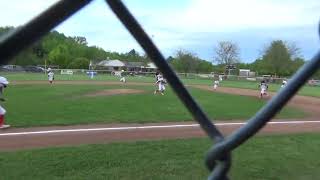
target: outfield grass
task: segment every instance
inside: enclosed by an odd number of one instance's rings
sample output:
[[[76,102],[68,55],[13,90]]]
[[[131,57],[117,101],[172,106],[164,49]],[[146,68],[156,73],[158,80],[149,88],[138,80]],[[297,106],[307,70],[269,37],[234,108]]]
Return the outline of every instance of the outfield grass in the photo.
[[[6,89],[5,93],[7,100],[4,105],[8,112],[6,116],[8,123],[14,126],[35,126],[58,125],[80,124],[101,123],[138,123],[157,122],[180,121],[188,121],[193,120],[191,116],[172,91],[168,89],[165,96],[157,95],[153,94],[154,86],[115,86],[93,85],[88,86],[84,85],[13,85]],[[217,93],[191,88],[190,91],[211,118],[220,120],[245,119],[249,118],[260,108],[266,103],[266,102],[254,97],[239,96],[227,94]],[[140,89],[146,92],[142,94],[138,94],[88,97],[83,95],[88,93],[106,89],[120,89],[118,88]],[[295,108],[287,107],[280,113],[279,118],[301,118],[307,115],[303,112]]]
[[[210,141],[204,138],[198,139],[178,140],[168,140],[125,143],[118,143],[102,145],[85,145],[74,147],[53,148],[13,152],[4,152],[0,153],[0,159],[1,179],[20,180],[53,180],[57,179],[61,180],[102,179],[120,179],[124,180],[128,179],[155,180],[206,179],[209,173],[204,166],[204,156],[206,152],[210,147]],[[285,179],[296,180],[319,179],[320,175],[319,167],[320,163],[318,156],[318,148],[320,145],[320,134],[305,134],[301,135],[256,137],[252,139],[246,144],[242,146],[233,153],[233,166],[231,170],[231,179],[244,180],[254,180],[261,179],[266,180]]]
[[[221,84],[221,86],[228,87],[240,88],[245,89],[258,89],[258,83],[256,82],[238,81],[223,81]],[[320,87],[304,86],[298,93],[299,95],[316,97],[320,97]],[[269,84],[269,91],[276,92],[279,90],[281,85],[279,84]]]
[[[1,73],[5,76],[10,80],[47,80],[47,76],[43,74],[33,73]],[[223,81],[220,86],[226,87],[230,87],[248,89],[254,89],[258,90],[258,82],[242,81]],[[306,96],[320,97],[320,87],[304,86],[298,94]],[[55,77],[58,80],[89,80],[90,78],[84,74],[66,75],[56,74]],[[185,79],[181,77],[183,82],[187,84],[191,84],[210,85],[212,84],[212,80],[206,79]],[[154,77],[137,76],[133,77],[128,76],[127,79],[130,82],[154,82]],[[115,76],[111,76],[107,74],[103,74],[95,77],[93,80],[104,81],[119,81],[119,78]],[[277,92],[280,88],[280,84],[269,84],[269,91]]]
[[[92,79],[88,76],[84,74],[64,75],[63,75],[56,73],[55,75],[55,79],[58,80],[81,80],[106,81],[119,81],[120,78],[116,76],[112,76],[109,74],[99,74]],[[10,80],[48,80],[48,78],[45,74],[35,73],[4,73],[6,74],[1,74],[6,77]],[[131,81],[138,82],[154,82],[154,78],[153,77],[143,76],[127,76],[127,79]]]

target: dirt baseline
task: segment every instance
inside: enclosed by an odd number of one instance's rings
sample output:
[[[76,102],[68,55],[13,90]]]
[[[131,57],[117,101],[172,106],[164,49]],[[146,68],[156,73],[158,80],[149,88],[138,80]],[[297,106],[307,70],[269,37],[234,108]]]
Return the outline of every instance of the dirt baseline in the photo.
[[[206,136],[195,122],[188,122],[186,123],[172,123],[142,124],[113,124],[91,125],[86,125],[64,126],[60,127],[56,126],[31,128],[13,128],[0,131],[0,150],[5,151],[45,147],[87,144],[105,143],[123,141],[149,140],[160,139],[171,139],[180,138],[201,137]],[[284,134],[308,132],[320,132],[320,114],[319,110],[320,104],[320,98],[316,98],[296,95],[289,103],[290,106],[294,106],[300,108],[311,115],[307,119],[292,121],[294,120],[286,121],[282,123],[270,124],[263,128],[260,133],[265,134]],[[219,87],[217,91],[218,92],[257,97],[259,92],[255,90]],[[84,84],[115,85],[123,84],[118,82],[90,81],[56,81],[55,84]],[[232,132],[243,125],[243,123],[229,122],[217,127],[226,135]],[[47,81],[16,81],[11,84],[47,84]],[[191,85],[192,87],[210,91],[213,91],[210,86],[198,85]],[[150,83],[126,83],[129,85],[154,85]],[[143,92],[134,92],[138,94]],[[271,96],[275,94],[270,92]],[[299,123],[291,123],[296,121]]]

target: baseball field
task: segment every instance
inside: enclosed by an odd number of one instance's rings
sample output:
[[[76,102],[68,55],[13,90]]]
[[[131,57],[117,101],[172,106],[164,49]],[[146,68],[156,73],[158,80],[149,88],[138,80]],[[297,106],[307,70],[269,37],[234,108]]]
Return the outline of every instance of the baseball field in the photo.
[[[127,83],[120,83],[118,77],[106,75],[99,75],[92,80],[84,75],[62,75],[56,74],[55,81],[51,86],[47,81],[45,74],[7,73],[1,75],[9,78],[10,84],[4,93],[6,100],[2,105],[7,110],[6,121],[12,128],[0,130],[0,159],[1,179],[64,179],[205,179],[209,173],[204,164],[204,156],[212,144],[205,135],[173,92],[168,85],[164,95],[154,94],[155,86],[153,77],[127,77]],[[320,104],[320,87],[305,86],[287,105],[259,135],[255,137],[235,151],[231,177],[235,179],[316,179],[320,176],[318,169],[320,162],[317,158],[318,154],[320,125],[318,108]],[[212,81],[204,79],[182,79],[189,91],[208,115],[217,125],[222,132],[227,135],[244,124],[246,120],[253,115],[279,90],[280,86],[275,84],[270,84],[270,97],[263,99],[259,99],[258,83],[254,82],[234,81],[223,81],[217,91],[212,90]]]

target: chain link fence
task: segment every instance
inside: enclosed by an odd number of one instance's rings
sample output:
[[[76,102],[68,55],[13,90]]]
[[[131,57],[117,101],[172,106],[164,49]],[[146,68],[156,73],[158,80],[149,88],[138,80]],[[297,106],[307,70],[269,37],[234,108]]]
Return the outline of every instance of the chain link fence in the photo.
[[[225,138],[192,97],[180,80],[165,60],[165,59],[158,49],[148,36],[134,17],[126,7],[120,0],[105,0],[111,9],[141,46],[164,75],[177,95],[206,133],[212,140],[213,144],[212,148],[208,151],[207,156],[205,161],[208,168],[211,172],[208,179],[213,180],[224,180],[228,179],[228,172],[231,166],[231,155],[232,151],[258,132],[278,112],[282,109],[285,105],[304,84],[320,67],[320,51],[308,62],[296,72],[296,73],[289,81],[287,86],[281,90],[243,126]],[[0,64],[7,64],[11,58],[37,40],[43,36],[48,32],[73,14],[91,2],[93,0],[61,0],[49,8],[32,20],[24,25],[0,38]]]

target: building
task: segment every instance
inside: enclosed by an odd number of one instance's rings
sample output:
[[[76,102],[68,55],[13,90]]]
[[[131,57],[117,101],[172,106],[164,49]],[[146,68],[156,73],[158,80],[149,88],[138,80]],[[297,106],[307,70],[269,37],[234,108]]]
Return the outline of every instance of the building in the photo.
[[[104,60],[100,62],[96,65],[97,70],[98,69],[103,69],[113,71],[118,71],[122,69],[125,69],[126,68],[126,64],[119,60]]]
[[[250,71],[249,69],[239,69],[239,76],[242,76],[249,77]]]
[[[141,72],[144,66],[144,63],[142,62],[127,62],[125,63],[126,67],[127,72],[128,71]]]
[[[239,76],[248,77],[254,77],[255,76],[255,72],[252,72],[248,69],[239,69]]]
[[[102,70],[117,71],[124,69],[124,70],[134,72],[154,72],[158,69],[157,68],[154,63],[151,62],[146,64],[142,62],[126,62],[118,60],[104,60],[96,64],[96,69]]]
[[[158,69],[156,65],[153,63],[151,62],[146,64],[148,65],[144,67],[142,69],[143,72],[154,72]]]

